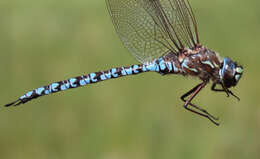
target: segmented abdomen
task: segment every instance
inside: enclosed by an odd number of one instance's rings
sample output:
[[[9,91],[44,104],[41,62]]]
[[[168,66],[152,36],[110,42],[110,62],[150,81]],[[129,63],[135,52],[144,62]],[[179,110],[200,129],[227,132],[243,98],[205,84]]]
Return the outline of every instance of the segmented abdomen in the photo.
[[[87,75],[80,76],[57,82],[52,83],[49,85],[41,87],[38,88],[28,92],[22,96],[16,101],[6,105],[6,106],[17,105],[25,103],[35,98],[42,96],[47,95],[61,91],[64,91],[68,89],[75,88],[102,81],[113,78],[117,78],[123,76],[137,74],[142,72],[146,72],[149,67],[144,65],[131,65],[133,66],[125,67],[113,68],[109,70],[91,73]]]
[[[38,88],[28,92],[22,96],[17,100],[11,103],[4,105],[6,106],[17,105],[25,103],[35,98],[42,96],[47,95],[61,91],[64,91],[68,89],[75,88],[102,81],[114,78],[116,78],[129,75],[133,75],[138,74],[144,72],[158,72],[162,74],[173,73],[177,73],[181,70],[175,64],[174,62],[170,61],[166,61],[161,57],[154,62],[150,64],[145,65],[145,64],[134,65],[127,67],[122,67],[114,68],[104,71],[96,72],[85,75],[72,78],[67,79],[69,80],[64,80],[57,82],[52,83],[49,85],[41,87]]]

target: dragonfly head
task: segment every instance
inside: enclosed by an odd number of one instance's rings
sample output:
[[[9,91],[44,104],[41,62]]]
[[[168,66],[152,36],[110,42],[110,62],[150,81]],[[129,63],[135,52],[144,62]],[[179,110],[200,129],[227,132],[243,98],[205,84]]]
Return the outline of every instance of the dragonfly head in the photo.
[[[224,58],[224,60],[219,71],[219,74],[221,82],[224,86],[225,88],[229,88],[237,85],[238,82],[242,76],[243,72],[243,67],[239,65],[237,65],[237,63],[232,61],[230,58]]]

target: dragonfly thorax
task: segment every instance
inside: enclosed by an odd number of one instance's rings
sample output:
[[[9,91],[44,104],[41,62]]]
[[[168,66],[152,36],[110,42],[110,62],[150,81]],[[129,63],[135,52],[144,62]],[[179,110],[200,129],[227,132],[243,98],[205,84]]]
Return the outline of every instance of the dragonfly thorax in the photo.
[[[229,58],[224,58],[223,62],[219,71],[219,74],[221,82],[226,88],[230,88],[231,87],[236,86],[241,77],[243,73],[243,67],[239,65],[238,65]]]

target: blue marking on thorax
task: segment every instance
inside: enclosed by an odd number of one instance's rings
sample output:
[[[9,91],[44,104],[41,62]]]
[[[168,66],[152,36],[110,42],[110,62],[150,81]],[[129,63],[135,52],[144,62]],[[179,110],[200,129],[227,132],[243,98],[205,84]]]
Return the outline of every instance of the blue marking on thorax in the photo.
[[[76,86],[77,88],[77,84],[74,83],[78,80],[75,78],[70,78],[69,80],[71,87],[75,88]]]
[[[44,87],[39,87],[41,88],[38,88],[35,90],[36,94],[41,95],[42,93],[45,89]]]
[[[202,57],[201,53],[199,53],[194,56],[198,56],[199,58],[203,58]]]
[[[121,73],[124,77],[125,75],[126,77],[127,73],[124,67],[121,67]]]
[[[182,64],[183,67],[189,68],[186,63],[188,61],[184,60]]]
[[[106,80],[107,79],[103,71],[101,75],[100,76],[101,81],[102,80]]]
[[[223,78],[224,73],[223,68],[219,70],[219,75],[222,80]]]
[[[98,81],[96,80],[98,79],[94,79],[96,78],[96,73],[90,73],[90,79],[93,83]]]
[[[201,63],[209,65],[211,68],[214,68],[214,66],[211,62],[207,60],[208,61],[201,61]]]
[[[105,72],[105,75],[107,78],[108,79],[112,78],[111,77],[111,72],[109,70],[106,74]]]
[[[112,68],[111,71],[112,76],[115,78],[119,77],[118,76],[117,72],[116,74],[117,70],[116,68]]]
[[[127,75],[131,75],[132,73],[132,67],[128,67],[130,68],[125,69],[127,73]]]
[[[134,65],[133,68],[133,72],[135,73],[139,73],[139,71],[137,69],[140,67],[138,65]]]
[[[31,92],[27,92],[26,95],[28,97],[30,97],[33,93],[33,91],[29,91]]]
[[[187,63],[187,59],[185,59],[182,64],[182,67],[184,67],[192,71],[197,72],[199,71],[194,68],[190,68],[186,63]]]
[[[194,68],[187,68],[190,70],[196,72],[198,72],[198,70]]]
[[[57,87],[60,85],[57,83],[52,83],[51,86],[52,91],[58,91]]]

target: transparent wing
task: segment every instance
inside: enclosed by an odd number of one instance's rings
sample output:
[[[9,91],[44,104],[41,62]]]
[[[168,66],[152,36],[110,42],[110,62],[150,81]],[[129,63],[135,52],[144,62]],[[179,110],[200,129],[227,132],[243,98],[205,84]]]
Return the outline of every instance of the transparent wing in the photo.
[[[137,60],[143,63],[150,62],[159,57],[169,52],[172,52],[176,54],[186,47],[193,48],[199,43],[196,20],[188,1],[189,0],[106,0],[108,10],[117,33],[125,46]]]

